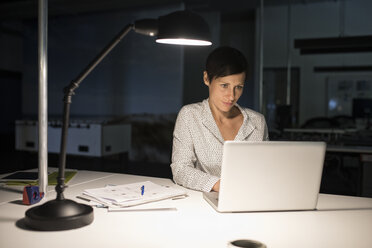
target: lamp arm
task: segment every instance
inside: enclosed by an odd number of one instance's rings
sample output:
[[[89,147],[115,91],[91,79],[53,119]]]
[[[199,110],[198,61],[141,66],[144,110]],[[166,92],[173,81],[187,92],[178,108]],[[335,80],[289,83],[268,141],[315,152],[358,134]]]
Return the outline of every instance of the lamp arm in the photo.
[[[73,229],[88,225],[94,220],[92,207],[84,204],[78,203],[72,200],[64,199],[65,181],[66,153],[67,141],[69,122],[71,100],[75,90],[86,77],[102,60],[132,29],[136,32],[143,35],[156,36],[164,43],[169,42],[168,36],[174,44],[182,44],[171,39],[179,37],[179,30],[194,30],[195,27],[200,32],[195,32],[204,37],[205,33],[209,34],[208,27],[199,21],[196,26],[193,20],[195,15],[182,11],[178,11],[156,19],[145,19],[137,21],[124,27],[114,38],[88,65],[64,90],[64,96],[63,115],[61,135],[61,142],[59,162],[58,183],[55,188],[57,195],[56,199],[48,201],[42,205],[33,207],[27,210],[25,214],[25,225],[33,229],[49,231],[66,230]],[[186,34],[185,39],[189,39],[194,40],[195,35]],[[176,24],[169,27],[164,24]]]
[[[64,174],[65,176],[66,153],[68,131],[71,99],[74,94],[74,90],[79,87],[80,84],[85,78],[102,60],[121,40],[125,36],[133,29],[134,25],[133,24],[129,24],[121,30],[112,40],[88,65],[78,76],[76,79],[71,82],[68,86],[64,88],[64,99],[62,131],[61,138],[61,142],[59,162],[59,172],[58,176],[56,189],[57,195],[57,200],[64,200],[63,192],[66,187],[64,183],[65,181]]]

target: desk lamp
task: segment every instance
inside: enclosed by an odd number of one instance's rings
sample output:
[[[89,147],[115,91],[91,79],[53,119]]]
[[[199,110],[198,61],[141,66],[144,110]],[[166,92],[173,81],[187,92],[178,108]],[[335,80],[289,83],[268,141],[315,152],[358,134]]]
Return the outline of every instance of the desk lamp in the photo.
[[[26,211],[25,216],[25,224],[32,229],[47,231],[52,231],[73,229],[85,226],[93,222],[94,217],[92,207],[87,205],[78,203],[74,201],[64,198],[63,191],[67,187],[64,182],[66,155],[67,136],[68,130],[71,99],[75,89],[79,86],[82,81],[101,61],[121,40],[122,38],[132,30],[138,33],[150,36],[157,36],[156,42],[169,44],[206,46],[211,45],[208,25],[202,17],[190,11],[177,11],[164,16],[161,16],[157,19],[146,19],[135,21],[134,24],[130,24],[123,28],[114,38],[88,65],[64,90],[63,122],[59,163],[58,183],[55,188],[57,195],[56,200],[51,200],[39,206],[36,206]]]

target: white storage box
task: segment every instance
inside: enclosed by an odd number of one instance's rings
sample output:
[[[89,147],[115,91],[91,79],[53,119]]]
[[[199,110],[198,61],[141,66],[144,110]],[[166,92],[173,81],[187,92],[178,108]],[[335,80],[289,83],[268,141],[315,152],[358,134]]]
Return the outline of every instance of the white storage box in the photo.
[[[91,156],[98,157],[122,153],[126,152],[130,152],[131,142],[131,128],[130,124],[119,124],[111,125],[104,122],[82,121],[73,121],[70,125],[68,132],[67,146],[66,150],[67,154]],[[31,151],[38,151],[38,127],[36,121],[16,121],[16,150]],[[53,153],[60,153],[61,131],[61,122],[48,122],[48,152]]]

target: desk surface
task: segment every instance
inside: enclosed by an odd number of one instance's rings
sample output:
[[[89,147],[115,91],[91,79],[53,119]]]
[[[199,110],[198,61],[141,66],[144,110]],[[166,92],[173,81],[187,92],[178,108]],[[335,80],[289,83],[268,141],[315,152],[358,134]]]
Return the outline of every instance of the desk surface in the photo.
[[[46,247],[61,248],[82,246],[87,247],[157,247],[161,248],[174,247],[226,247],[227,242],[236,239],[245,238],[259,240],[271,248],[282,247],[372,247],[372,198],[363,198],[320,194],[317,211],[266,212],[254,213],[216,213],[203,198],[201,192],[187,190],[190,197],[180,200],[164,200],[162,204],[175,206],[178,211],[109,212],[105,209],[94,208],[94,220],[92,224],[79,229],[54,232],[44,232],[25,230],[19,224],[29,206],[20,205],[21,193],[0,189],[0,225],[0,247]],[[124,184],[148,180],[164,185],[173,185],[172,181],[168,179],[152,178],[132,175],[84,171],[79,171],[77,175],[71,180],[65,194],[66,197],[78,201],[75,197],[87,188],[102,187],[108,184]],[[48,195],[48,199],[54,199],[55,194],[52,190]]]

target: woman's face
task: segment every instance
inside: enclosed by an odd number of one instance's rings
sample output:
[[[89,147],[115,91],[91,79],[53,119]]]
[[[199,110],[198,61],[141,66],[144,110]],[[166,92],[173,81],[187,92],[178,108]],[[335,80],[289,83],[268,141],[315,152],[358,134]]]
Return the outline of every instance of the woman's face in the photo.
[[[245,72],[240,73],[221,77],[214,78],[210,83],[208,77],[206,70],[204,72],[204,82],[209,88],[209,100],[212,105],[220,111],[225,112],[229,112],[238,100],[242,94],[244,85],[245,77]]]

